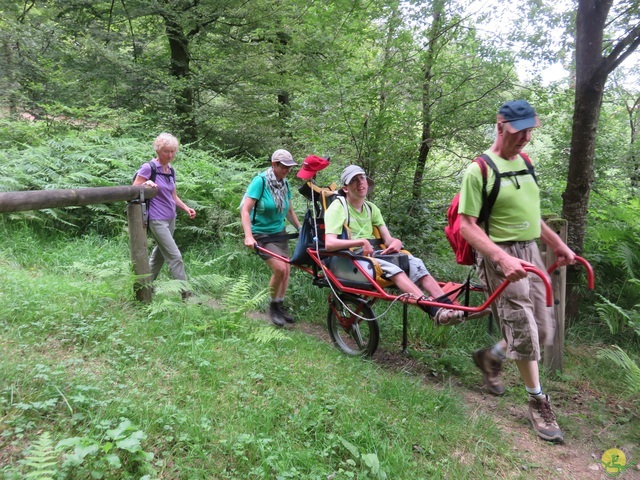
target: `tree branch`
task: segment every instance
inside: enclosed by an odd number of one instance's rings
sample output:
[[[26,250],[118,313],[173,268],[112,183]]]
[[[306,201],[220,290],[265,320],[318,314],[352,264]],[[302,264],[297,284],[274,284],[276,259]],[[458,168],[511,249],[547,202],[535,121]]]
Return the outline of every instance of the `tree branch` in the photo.
[[[603,66],[607,75],[613,71],[630,55],[640,46],[640,23],[632,30],[618,43],[607,57],[605,57]]]

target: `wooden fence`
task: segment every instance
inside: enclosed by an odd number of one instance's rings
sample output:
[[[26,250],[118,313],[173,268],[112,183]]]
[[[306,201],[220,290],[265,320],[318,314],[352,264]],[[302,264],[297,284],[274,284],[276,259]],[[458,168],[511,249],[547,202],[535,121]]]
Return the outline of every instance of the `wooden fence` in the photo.
[[[130,255],[136,277],[134,288],[137,299],[142,302],[148,302],[152,299],[151,278],[148,259],[146,231],[143,226],[142,211],[142,201],[155,197],[157,190],[150,187],[138,186],[123,186],[121,187],[104,187],[76,189],[5,192],[0,193],[0,213],[74,206],[83,206],[93,204],[128,201],[127,213],[130,249]]]

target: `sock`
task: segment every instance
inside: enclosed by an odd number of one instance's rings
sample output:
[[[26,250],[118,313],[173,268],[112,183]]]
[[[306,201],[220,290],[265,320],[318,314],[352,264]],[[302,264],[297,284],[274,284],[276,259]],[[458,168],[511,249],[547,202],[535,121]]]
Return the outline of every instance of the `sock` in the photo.
[[[533,387],[529,387],[525,386],[526,391],[528,392],[529,396],[534,397],[539,400],[545,399],[545,395],[544,395],[540,386]]]
[[[426,306],[422,309],[426,312],[431,316],[434,317],[436,314],[440,309],[440,307]]]
[[[502,360],[506,359],[506,352],[503,351],[500,345],[500,343],[496,343],[491,349],[491,352]]]
[[[432,317],[434,317],[436,314],[442,307],[425,306],[423,307],[421,306],[422,309]],[[435,299],[433,300],[439,303],[452,304],[454,304],[453,303],[449,297],[440,297]]]

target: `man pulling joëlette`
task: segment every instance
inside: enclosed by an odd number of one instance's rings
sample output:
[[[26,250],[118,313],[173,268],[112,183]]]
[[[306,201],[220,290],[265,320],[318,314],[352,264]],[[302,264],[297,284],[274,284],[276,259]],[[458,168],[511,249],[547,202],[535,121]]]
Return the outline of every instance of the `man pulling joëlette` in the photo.
[[[482,204],[482,174],[477,163],[473,162],[467,169],[463,177],[459,209],[462,235],[477,252],[478,275],[485,285],[489,296],[506,278],[511,282],[493,304],[492,309],[500,328],[502,339],[494,346],[476,351],[473,355],[474,362],[482,372],[487,389],[496,396],[505,393],[499,376],[505,357],[515,361],[529,397],[529,418],[538,436],[549,441],[562,441],[563,437],[550,404],[549,396],[544,393],[540,383],[538,362],[541,358],[541,346],[553,343],[555,325],[551,308],[546,306],[544,285],[537,275],[528,275],[522,266],[533,266],[546,271],[536,241],[539,237],[554,253],[560,266],[575,263],[575,254],[541,219],[539,187],[532,175],[526,174],[501,178],[499,193],[488,220],[489,234],[477,222]],[[534,128],[541,125],[533,106],[524,100],[508,101],[502,105],[497,116],[496,135],[493,145],[485,152],[493,161],[501,173],[526,170],[526,165],[520,154],[530,140]],[[494,172],[488,169],[487,189],[490,194],[494,179]]]

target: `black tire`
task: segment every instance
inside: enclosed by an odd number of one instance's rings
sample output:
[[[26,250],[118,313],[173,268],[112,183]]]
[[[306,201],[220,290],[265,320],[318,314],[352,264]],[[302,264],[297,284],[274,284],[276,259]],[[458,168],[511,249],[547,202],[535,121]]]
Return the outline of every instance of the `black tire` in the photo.
[[[338,299],[332,294],[329,299],[329,308],[327,316],[327,324],[330,336],[335,346],[348,355],[357,356],[373,356],[379,344],[379,325],[371,308],[364,300],[350,295],[340,294]]]

